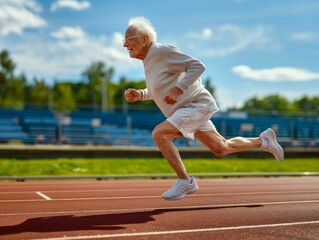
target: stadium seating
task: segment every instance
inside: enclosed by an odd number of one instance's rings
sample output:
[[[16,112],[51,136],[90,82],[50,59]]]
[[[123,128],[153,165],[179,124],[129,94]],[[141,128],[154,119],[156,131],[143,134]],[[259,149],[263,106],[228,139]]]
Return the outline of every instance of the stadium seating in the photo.
[[[75,111],[68,114],[61,114],[48,110],[22,110],[0,109],[0,142],[10,142],[15,141],[32,144],[36,143],[51,144],[89,144],[112,145],[126,145],[155,146],[152,137],[152,130],[156,125],[165,120],[164,116],[157,112],[150,112],[146,113],[138,112],[110,112],[106,113],[94,111]],[[226,139],[231,138],[236,136],[253,137],[259,136],[261,132],[270,127],[274,129],[277,135],[279,142],[285,146],[289,146],[293,143],[302,146],[319,146],[319,119],[314,119],[278,117],[251,117],[244,115],[234,116],[230,115],[215,115],[212,120],[218,130]],[[184,137],[174,141],[177,146],[196,146],[201,144],[197,141],[190,141]]]
[[[18,119],[14,117],[10,117],[6,116],[5,117],[1,116],[0,119],[0,142],[5,143],[15,141],[20,142],[24,142],[28,137],[28,135],[24,132],[23,132],[22,128],[18,123]]]
[[[56,120],[52,111],[46,110],[26,110],[4,109],[0,109],[0,119],[14,119],[14,121],[17,125],[21,131],[19,139],[15,139],[13,134],[8,131],[2,133],[2,137],[3,136],[7,135],[7,142],[14,140],[19,140],[24,143],[49,143],[50,137],[52,137],[52,129],[56,124]],[[4,127],[6,125],[1,125]]]
[[[27,143],[52,143],[52,144],[56,142],[57,127],[57,123],[58,123],[57,119],[53,117],[37,117],[34,116],[30,117],[21,117],[21,125],[26,133],[27,133],[29,137],[28,141],[24,141]]]

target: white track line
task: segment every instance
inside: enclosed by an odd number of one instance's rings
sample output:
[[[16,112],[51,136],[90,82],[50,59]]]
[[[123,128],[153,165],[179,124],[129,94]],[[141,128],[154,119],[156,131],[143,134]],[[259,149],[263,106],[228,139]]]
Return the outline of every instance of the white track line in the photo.
[[[308,221],[304,222],[292,222],[286,223],[266,224],[256,225],[236,226],[224,227],[214,228],[192,229],[180,230],[164,231],[142,232],[115,234],[94,235],[82,236],[67,237],[55,238],[48,238],[36,239],[39,240],[68,240],[91,239],[108,238],[135,237],[141,236],[162,235],[174,234],[197,233],[202,232],[223,231],[227,231],[245,229],[265,228],[282,227],[301,225],[318,224],[319,224],[319,221]]]
[[[35,193],[46,200],[53,200],[51,198],[44,194],[38,191]]]
[[[93,190],[45,190],[45,192],[50,193],[85,193],[104,192],[119,192],[138,191],[143,192],[153,190],[151,191],[160,190],[167,190],[167,188],[141,188],[137,189],[113,189]],[[319,193],[319,190],[293,190],[289,191],[269,191],[239,192],[215,193],[209,194],[212,195],[216,196],[231,195],[243,195],[248,194],[246,195],[265,194],[274,194],[305,193]],[[32,193],[35,191],[20,191],[18,192],[0,192],[0,195],[15,194],[21,194]],[[207,188],[203,188],[203,190],[207,190]],[[198,194],[196,195],[200,195],[202,194]]]
[[[94,192],[122,192],[135,191],[139,191],[144,192],[142,191],[159,190],[165,190],[168,188],[162,187],[158,188],[154,187],[155,188],[137,188],[131,189],[133,188],[127,189],[128,188],[122,189],[97,189],[77,190],[45,190],[45,192],[50,193],[66,193],[83,192],[89,192],[87,193]],[[11,192],[13,191],[7,192],[0,192],[0,196],[2,194],[16,194],[31,193],[35,191],[29,190],[31,191],[27,191]]]
[[[124,212],[128,213],[137,212],[142,212],[160,210],[164,210],[177,209],[175,210],[184,209],[188,209],[190,208],[199,210],[203,208],[210,208],[214,209],[215,208],[248,207],[259,206],[264,205],[264,206],[292,204],[306,204],[319,203],[319,199],[317,200],[292,201],[278,202],[270,202],[248,203],[242,203],[209,205],[189,205],[176,207],[164,207],[166,206],[155,208],[148,208],[116,209],[112,209],[90,210],[68,211],[41,212],[34,212],[12,213],[6,213],[0,214],[0,217],[5,216],[10,216],[33,215],[51,215],[74,214],[82,214],[84,213],[89,214],[100,213],[110,214],[118,212]]]
[[[319,191],[283,191],[281,192],[275,191],[271,192],[250,192],[228,193],[215,193],[209,194],[211,193],[205,194],[206,193],[201,194],[199,193],[187,196],[188,198],[192,197],[205,197],[224,196],[228,196],[249,195],[260,195],[281,194],[289,194],[302,193],[304,194],[309,193],[313,194],[314,193],[319,193]],[[130,196],[108,197],[100,197],[86,198],[88,197],[82,198],[61,198],[51,199],[45,195],[40,192],[35,192],[39,195],[47,200],[60,201],[78,201],[99,200],[111,200],[132,199],[146,199],[157,198],[161,198],[161,196],[160,195],[148,196]],[[0,200],[0,203],[21,202],[31,202],[42,201],[38,199],[12,199],[10,200]],[[43,196],[45,196],[50,199],[47,199]]]

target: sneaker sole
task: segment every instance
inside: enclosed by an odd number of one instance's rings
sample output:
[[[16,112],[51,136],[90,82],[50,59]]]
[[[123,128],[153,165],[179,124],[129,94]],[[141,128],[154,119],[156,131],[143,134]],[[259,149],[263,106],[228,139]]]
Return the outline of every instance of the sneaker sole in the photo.
[[[170,197],[164,197],[162,194],[162,198],[166,200],[179,200],[190,194],[191,194],[197,191],[199,188],[197,187],[198,188],[190,192],[184,194],[180,196],[176,197],[168,198]]]
[[[274,142],[276,147],[280,149],[281,149],[282,153],[283,151],[283,150],[281,146],[279,144],[276,139],[276,135],[274,131],[270,131],[271,134],[270,135],[271,138]],[[276,158],[276,155],[275,157],[278,162],[279,160],[279,162],[284,160],[284,156],[283,154],[282,158]]]

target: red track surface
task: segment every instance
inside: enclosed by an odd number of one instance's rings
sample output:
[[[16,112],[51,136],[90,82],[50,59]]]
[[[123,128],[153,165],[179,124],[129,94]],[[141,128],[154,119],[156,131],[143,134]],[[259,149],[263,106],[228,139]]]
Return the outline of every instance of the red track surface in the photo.
[[[66,240],[75,239],[172,239],[176,240],[199,239],[256,240],[307,239],[311,240],[319,239],[319,178],[313,177],[296,178],[216,179],[198,179],[200,190],[182,200],[176,201],[165,201],[159,196],[173,184],[174,180],[132,180],[86,181],[14,182],[0,182],[0,239],[62,239]]]

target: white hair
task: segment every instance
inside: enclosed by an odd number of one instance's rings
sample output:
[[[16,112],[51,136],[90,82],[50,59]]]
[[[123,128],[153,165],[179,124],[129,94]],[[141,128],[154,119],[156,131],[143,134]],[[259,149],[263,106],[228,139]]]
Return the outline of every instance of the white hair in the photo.
[[[150,21],[144,17],[132,17],[128,22],[128,26],[131,27],[131,26],[135,28],[136,28],[137,32],[148,36],[151,42],[155,42],[157,39],[157,34],[154,27],[152,25]]]

